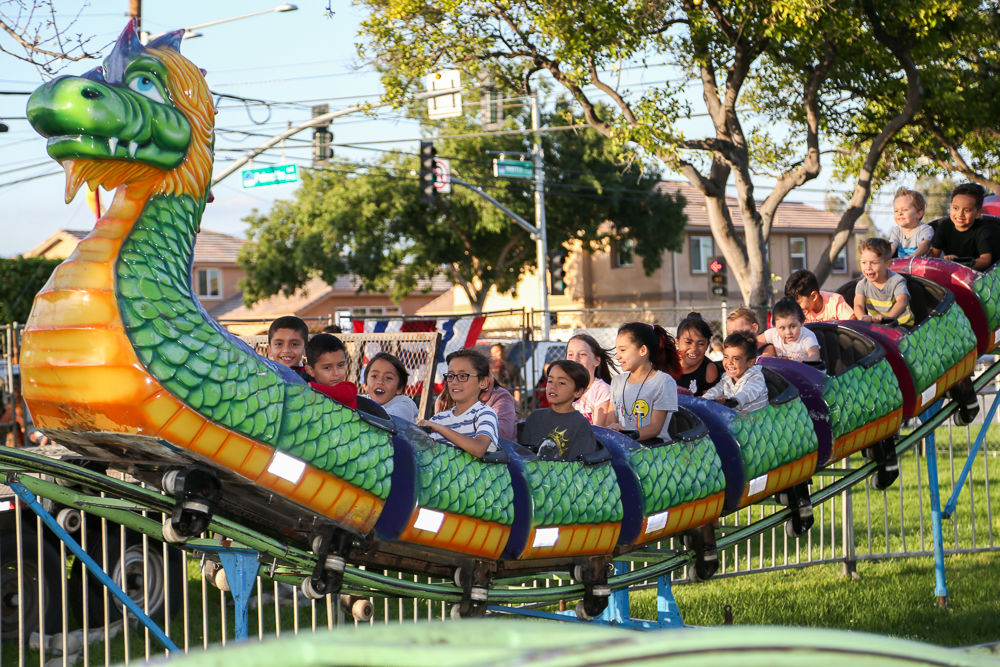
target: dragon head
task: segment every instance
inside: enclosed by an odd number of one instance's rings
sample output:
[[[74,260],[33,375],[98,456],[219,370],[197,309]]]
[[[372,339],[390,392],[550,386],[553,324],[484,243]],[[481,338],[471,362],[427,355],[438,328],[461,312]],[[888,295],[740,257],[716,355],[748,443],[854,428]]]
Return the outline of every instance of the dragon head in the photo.
[[[202,71],[178,52],[182,31],[171,32],[142,46],[134,22],[130,21],[103,65],[81,76],[61,76],[39,87],[28,100],[27,116],[35,130],[48,139],[47,153],[62,164],[66,172],[66,201],[70,202],[82,183],[111,190],[123,185],[144,185],[149,194],[188,194],[199,200],[207,194],[213,161],[214,111],[211,95]]]

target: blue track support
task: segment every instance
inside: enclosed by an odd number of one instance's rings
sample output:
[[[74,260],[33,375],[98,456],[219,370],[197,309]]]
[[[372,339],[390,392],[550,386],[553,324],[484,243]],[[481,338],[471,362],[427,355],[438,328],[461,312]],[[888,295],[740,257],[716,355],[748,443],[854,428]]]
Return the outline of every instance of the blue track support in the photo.
[[[176,645],[163,631],[113,580],[80,545],[51,515],[37,500],[33,493],[18,480],[12,479],[7,483],[13,492],[37,515],[74,554],[99,581],[153,634],[163,647],[170,651],[180,653],[180,649]]]
[[[605,611],[591,621],[582,621],[578,619],[574,610],[569,610],[562,612],[546,612],[530,609],[493,605],[488,606],[489,611],[560,621],[585,622],[623,627],[640,630],[657,630],[671,628],[683,628],[684,624],[672,591],[670,572],[657,579],[657,620],[632,619],[630,614],[629,589],[625,588],[612,591]],[[622,574],[628,572],[629,563],[621,561],[615,561],[615,574]]]
[[[942,515],[940,507],[940,499],[935,435],[932,431],[925,439],[928,477],[928,485],[931,508],[932,535],[935,578],[935,593],[937,597],[939,606],[946,607],[948,594],[945,575],[942,521]],[[932,416],[940,410],[941,404],[940,400],[931,406],[922,414],[921,418]]]
[[[235,615],[235,641],[242,641],[248,639],[248,610],[249,600],[259,569],[259,553],[253,549],[228,547],[220,545],[218,547],[210,546],[198,546],[199,551],[213,551],[218,554],[226,575],[227,582],[234,601]]]
[[[943,518],[950,518],[954,513],[957,505],[957,501],[972,466],[985,439],[988,429],[995,417],[997,409],[1000,404],[1000,393],[996,393],[994,398],[973,445],[953,490],[952,495],[946,503],[943,513]]]

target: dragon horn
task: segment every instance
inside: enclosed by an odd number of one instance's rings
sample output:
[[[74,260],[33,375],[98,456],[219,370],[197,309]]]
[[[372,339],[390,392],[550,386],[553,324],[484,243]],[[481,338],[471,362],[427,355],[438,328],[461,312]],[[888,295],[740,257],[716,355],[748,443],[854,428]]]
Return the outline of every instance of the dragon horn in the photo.
[[[90,70],[81,76],[84,78],[89,79],[94,81],[105,82],[103,68],[101,65]]]
[[[179,29],[164,34],[154,39],[147,44],[147,48],[168,48],[173,50],[179,52],[181,43],[185,30]]]
[[[145,49],[140,40],[136,27],[136,20],[131,18],[117,41],[114,48],[104,62],[105,76],[108,83],[122,83],[126,64],[137,54]]]

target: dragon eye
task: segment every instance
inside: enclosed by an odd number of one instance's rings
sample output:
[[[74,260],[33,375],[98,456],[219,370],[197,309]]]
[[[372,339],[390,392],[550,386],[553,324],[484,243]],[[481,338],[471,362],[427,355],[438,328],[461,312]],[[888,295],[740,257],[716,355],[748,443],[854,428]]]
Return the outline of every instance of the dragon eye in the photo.
[[[141,74],[129,80],[128,87],[138,93],[154,101],[165,104],[165,100],[155,80],[151,77],[145,74]]]

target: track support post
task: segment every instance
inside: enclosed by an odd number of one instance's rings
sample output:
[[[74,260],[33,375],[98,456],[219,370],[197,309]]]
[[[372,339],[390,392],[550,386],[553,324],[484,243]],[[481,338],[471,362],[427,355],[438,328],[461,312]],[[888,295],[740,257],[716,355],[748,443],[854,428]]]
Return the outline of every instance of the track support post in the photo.
[[[935,580],[935,593],[939,607],[946,608],[948,601],[948,590],[946,585],[943,542],[942,517],[940,502],[938,471],[935,436],[933,430],[925,439],[928,482],[928,489],[930,498],[933,552]],[[928,419],[940,411],[943,403],[939,400],[930,406],[921,416],[921,421]]]
[[[943,512],[943,518],[950,518],[955,512],[957,505],[957,501],[986,436],[989,428],[995,418],[998,406],[1000,406],[1000,391],[995,396],[984,420],[974,443],[968,454],[962,470],[955,484],[952,494],[946,503]]]
[[[235,641],[243,641],[248,639],[248,619],[249,601],[257,576],[259,568],[259,553],[253,549],[221,546],[198,546],[199,551],[212,551],[218,554],[226,575],[226,580],[234,601],[235,623]]]

